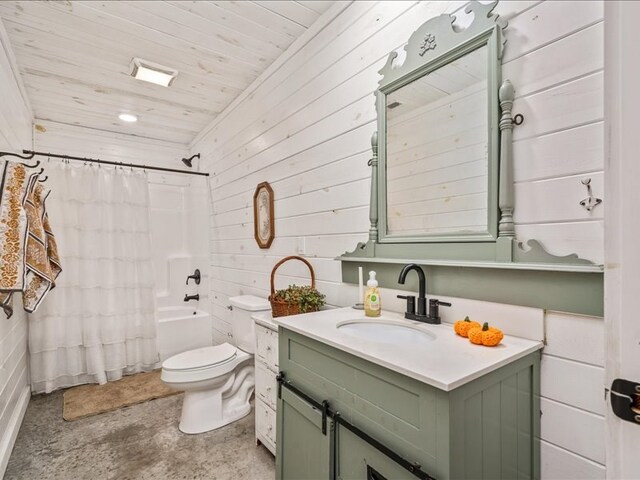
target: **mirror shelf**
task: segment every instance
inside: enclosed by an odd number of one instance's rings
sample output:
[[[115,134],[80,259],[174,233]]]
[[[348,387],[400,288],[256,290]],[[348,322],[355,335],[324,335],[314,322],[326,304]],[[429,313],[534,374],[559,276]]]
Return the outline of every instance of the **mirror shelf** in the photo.
[[[590,264],[569,264],[547,263],[501,262],[466,261],[452,260],[440,260],[413,258],[390,258],[348,257],[342,256],[335,259],[345,262],[350,262],[361,264],[365,261],[369,263],[384,264],[399,264],[404,265],[413,263],[421,265],[473,268],[499,269],[514,270],[548,271],[565,272],[592,273],[603,273],[604,269],[604,265]]]

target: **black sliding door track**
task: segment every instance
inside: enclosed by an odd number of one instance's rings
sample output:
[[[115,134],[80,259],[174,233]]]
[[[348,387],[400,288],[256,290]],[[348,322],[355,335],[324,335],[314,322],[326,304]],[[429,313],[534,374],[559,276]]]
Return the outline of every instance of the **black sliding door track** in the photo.
[[[326,400],[319,402],[314,399],[285,379],[285,372],[280,372],[276,378],[278,383],[278,398],[281,398],[281,388],[285,388],[311,405],[322,413],[322,432],[325,436],[327,432],[326,422],[327,418],[331,418],[336,425],[341,425],[354,434],[369,444],[402,467],[421,480],[437,480],[425,472],[421,470],[421,465],[415,462],[410,462],[400,455],[351,423],[341,417],[340,413],[331,410],[329,402]]]

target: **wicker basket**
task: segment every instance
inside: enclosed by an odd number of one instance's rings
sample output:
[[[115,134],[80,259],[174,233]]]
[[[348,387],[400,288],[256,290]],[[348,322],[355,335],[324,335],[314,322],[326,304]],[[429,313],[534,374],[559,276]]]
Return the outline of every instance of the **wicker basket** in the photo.
[[[288,303],[283,300],[275,300],[275,274],[277,269],[284,263],[294,259],[302,262],[309,268],[311,279],[311,287],[315,289],[315,276],[313,268],[307,260],[299,256],[288,256],[279,261],[272,269],[270,281],[270,292],[269,300],[271,304],[273,317],[279,317],[300,314],[300,309],[298,304]]]

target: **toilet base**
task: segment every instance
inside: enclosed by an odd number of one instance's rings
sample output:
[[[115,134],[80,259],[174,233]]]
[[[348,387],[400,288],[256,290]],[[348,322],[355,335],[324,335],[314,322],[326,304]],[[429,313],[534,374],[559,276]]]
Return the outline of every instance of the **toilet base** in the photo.
[[[190,434],[204,433],[227,425],[244,417],[250,413],[251,407],[249,401],[253,393],[255,384],[254,377],[254,365],[247,365],[231,373],[223,385],[213,389],[191,390],[185,391],[179,428],[183,433]]]
[[[224,418],[219,417],[207,419],[201,418],[194,422],[182,415],[179,425],[179,430],[186,434],[198,434],[217,429],[234,422],[248,415],[251,411],[251,405],[249,404],[234,415]]]

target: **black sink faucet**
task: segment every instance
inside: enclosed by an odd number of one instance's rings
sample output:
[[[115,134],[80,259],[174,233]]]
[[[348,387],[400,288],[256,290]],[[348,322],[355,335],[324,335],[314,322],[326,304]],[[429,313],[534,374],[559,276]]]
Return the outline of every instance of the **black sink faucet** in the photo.
[[[185,293],[184,302],[189,302],[187,301],[194,300],[199,301],[199,294],[192,295],[188,295],[186,294]]]
[[[427,314],[426,305],[426,278],[423,269],[418,265],[414,263],[404,266],[399,275],[398,283],[404,284],[409,271],[415,270],[418,275],[419,281],[419,290],[417,312],[415,310],[415,296],[406,296],[398,295],[398,298],[407,299],[407,309],[405,313],[405,318],[435,324],[440,324],[439,305],[448,306],[452,304],[445,302],[441,302],[437,299],[431,299],[429,302],[429,311]]]
[[[418,275],[419,281],[418,310],[417,315],[426,316],[426,299],[425,295],[426,289],[426,278],[423,270],[418,264],[413,263],[404,266],[399,275],[398,283],[403,284],[405,283],[406,277],[409,271],[415,270]],[[415,307],[415,297],[406,297],[408,304],[408,311],[410,306],[409,303],[413,303]],[[400,298],[406,298],[402,296],[397,296]],[[413,301],[409,300],[412,298]]]

